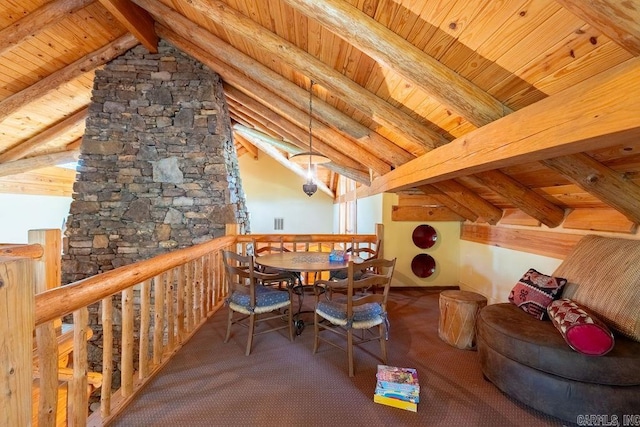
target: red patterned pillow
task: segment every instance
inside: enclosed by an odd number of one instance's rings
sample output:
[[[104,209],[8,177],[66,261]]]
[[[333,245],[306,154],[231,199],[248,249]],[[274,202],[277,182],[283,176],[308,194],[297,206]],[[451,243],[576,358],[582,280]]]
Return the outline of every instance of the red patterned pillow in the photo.
[[[601,356],[609,352],[614,347],[614,336],[605,324],[594,316],[584,308],[568,298],[563,298],[552,302],[547,309],[550,318],[555,327],[558,329],[569,346],[576,351],[588,355]]]
[[[560,297],[563,289],[567,282],[565,278],[554,277],[542,274],[534,269],[529,269],[522,277],[511,291],[508,299],[524,311],[536,318],[542,320],[546,314],[546,308],[552,301]]]

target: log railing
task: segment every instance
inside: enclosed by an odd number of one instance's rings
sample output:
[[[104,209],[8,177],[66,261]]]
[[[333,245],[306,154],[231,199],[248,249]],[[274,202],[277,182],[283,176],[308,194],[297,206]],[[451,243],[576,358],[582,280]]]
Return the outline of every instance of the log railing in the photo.
[[[229,235],[189,248],[178,250],[122,267],[60,287],[60,230],[30,231],[30,243],[26,245],[0,245],[0,348],[10,350],[0,354],[0,408],[0,426],[27,425],[51,426],[58,425],[105,425],[122,411],[135,395],[170,359],[208,318],[221,307],[227,294],[220,251],[224,248],[247,254],[262,245],[283,245],[294,251],[343,249],[350,246],[375,246],[382,238],[381,226],[374,235]],[[90,309],[99,311],[102,328],[102,373],[89,372],[87,340],[91,333],[88,314]],[[69,315],[73,317],[71,361],[70,366],[61,366],[63,346],[60,342],[60,319]],[[89,395],[98,388],[100,397],[100,409],[89,415]],[[119,389],[113,386],[113,366],[120,366]],[[120,351],[114,351],[115,340],[120,340]]]

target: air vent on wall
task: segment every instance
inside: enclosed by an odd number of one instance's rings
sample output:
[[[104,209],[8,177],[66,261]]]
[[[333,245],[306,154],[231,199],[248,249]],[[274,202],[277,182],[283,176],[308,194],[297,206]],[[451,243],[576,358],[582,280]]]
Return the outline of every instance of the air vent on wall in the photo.
[[[282,218],[274,218],[274,230],[283,230],[284,228],[284,219]]]

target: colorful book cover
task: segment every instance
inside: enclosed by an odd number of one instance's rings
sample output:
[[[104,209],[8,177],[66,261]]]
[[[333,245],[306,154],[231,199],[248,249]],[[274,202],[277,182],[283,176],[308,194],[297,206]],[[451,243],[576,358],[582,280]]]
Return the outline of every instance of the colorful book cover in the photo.
[[[374,393],[374,402],[397,408],[414,412],[417,412],[417,404],[412,402],[379,395]]]
[[[408,393],[415,392],[419,393],[419,386],[417,370],[413,368],[407,368],[395,367],[384,365],[378,365],[378,371],[376,375],[378,382],[377,386],[387,390],[394,390],[400,392],[404,392]]]
[[[381,386],[379,380],[376,388],[375,393],[382,396],[394,398],[403,400],[415,403],[419,403],[419,388],[411,391],[407,391],[387,388]]]

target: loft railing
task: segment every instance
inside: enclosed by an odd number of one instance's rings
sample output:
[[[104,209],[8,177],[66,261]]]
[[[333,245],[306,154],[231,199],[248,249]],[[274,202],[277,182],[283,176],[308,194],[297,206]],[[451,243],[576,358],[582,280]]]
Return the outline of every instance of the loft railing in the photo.
[[[190,338],[205,321],[221,307],[227,295],[220,250],[230,249],[240,253],[249,253],[262,245],[283,245],[292,251],[345,249],[350,246],[374,246],[381,241],[382,229],[380,225],[375,234],[367,235],[235,235],[231,234],[190,248],[181,249],[116,269],[60,287],[60,230],[38,230],[29,232],[29,245],[0,245],[0,402],[0,426],[36,425],[43,426],[68,425],[105,425],[124,409],[146,382],[152,378]],[[102,372],[89,372],[87,341],[92,335],[88,312],[90,307],[100,313],[102,328]],[[89,415],[89,396],[100,396],[100,408]],[[59,319],[72,314],[72,329],[67,331]],[[120,375],[114,378],[113,365],[120,366]],[[114,351],[115,340],[120,340],[120,351]]]

